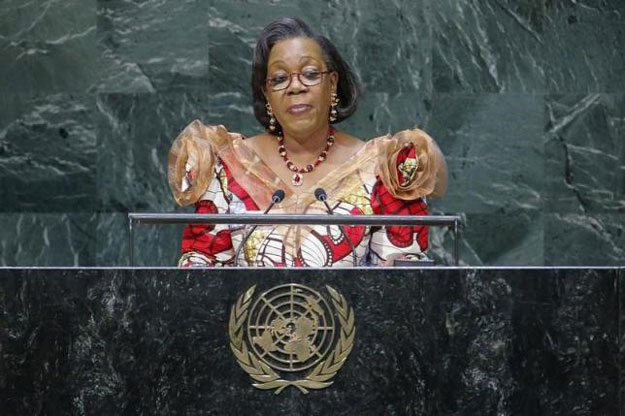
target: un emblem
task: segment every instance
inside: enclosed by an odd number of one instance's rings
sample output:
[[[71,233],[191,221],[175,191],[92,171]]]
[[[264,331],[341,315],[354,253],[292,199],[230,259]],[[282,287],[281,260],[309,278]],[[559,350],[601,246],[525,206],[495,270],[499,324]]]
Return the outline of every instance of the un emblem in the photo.
[[[255,285],[240,296],[231,310],[229,325],[230,346],[239,364],[255,382],[252,386],[265,390],[275,389],[275,394],[279,393],[289,386],[293,386],[306,394],[311,389],[321,389],[329,386],[333,383],[332,379],[344,364],[353,346],[355,331],[353,309],[348,306],[344,297],[330,286],[325,286],[331,300],[331,306],[319,292],[300,284],[285,284],[271,288],[254,299]]]

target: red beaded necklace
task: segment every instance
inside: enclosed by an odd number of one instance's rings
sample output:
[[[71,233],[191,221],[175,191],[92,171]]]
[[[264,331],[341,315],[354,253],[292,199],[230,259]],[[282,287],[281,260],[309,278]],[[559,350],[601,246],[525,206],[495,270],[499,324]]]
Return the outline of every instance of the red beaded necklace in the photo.
[[[286,163],[287,168],[293,172],[294,172],[291,183],[295,186],[301,186],[303,182],[303,178],[302,174],[311,172],[327,158],[327,153],[334,143],[335,139],[334,135],[335,131],[333,127],[330,127],[325,148],[322,150],[314,164],[309,164],[304,168],[299,168],[288,158],[286,149],[284,145],[284,139],[282,135],[278,136],[279,145],[278,150],[279,154]]]

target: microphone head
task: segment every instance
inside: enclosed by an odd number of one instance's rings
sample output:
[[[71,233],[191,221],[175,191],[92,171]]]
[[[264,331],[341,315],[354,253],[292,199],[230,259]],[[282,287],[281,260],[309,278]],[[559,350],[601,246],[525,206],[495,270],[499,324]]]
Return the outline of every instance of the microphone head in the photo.
[[[278,203],[282,201],[284,199],[285,195],[285,194],[284,190],[280,189],[279,189],[275,191],[272,196],[272,200],[274,203]]]
[[[315,198],[319,201],[324,201],[327,199],[327,195],[325,191],[321,188],[317,188],[314,192],[314,194]]]

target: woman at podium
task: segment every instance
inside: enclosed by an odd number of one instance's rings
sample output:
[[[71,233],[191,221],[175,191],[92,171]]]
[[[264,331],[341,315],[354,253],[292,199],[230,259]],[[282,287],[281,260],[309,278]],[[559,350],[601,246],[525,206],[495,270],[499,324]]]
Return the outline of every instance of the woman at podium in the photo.
[[[270,23],[259,36],[254,52],[252,82],[255,118],[267,131],[249,139],[222,126],[207,126],[196,120],[186,127],[173,143],[169,158],[169,183],[176,201],[182,206],[194,204],[197,213],[224,213],[239,214],[264,212],[271,204],[273,195],[281,189],[284,193],[281,202],[272,207],[271,213],[327,214],[326,206],[314,192],[321,189],[334,214],[349,215],[427,215],[427,195],[440,196],[445,190],[447,173],[444,158],[434,140],[418,128],[363,141],[336,128],[336,124],[350,117],[357,108],[359,89],[355,75],[328,38],[317,35],[300,19],[284,18]],[[181,267],[227,266],[234,265],[266,267],[328,267],[360,265],[382,265],[399,256],[423,256],[428,246],[428,227],[308,226],[260,226],[251,233],[244,226],[193,224],[186,227],[183,233]]]

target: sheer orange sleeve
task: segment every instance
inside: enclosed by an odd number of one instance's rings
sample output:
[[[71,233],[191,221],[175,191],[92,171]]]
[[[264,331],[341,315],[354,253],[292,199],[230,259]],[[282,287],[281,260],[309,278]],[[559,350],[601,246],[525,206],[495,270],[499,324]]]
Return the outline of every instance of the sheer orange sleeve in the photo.
[[[207,190],[213,177],[216,155],[215,147],[222,143],[229,141],[228,132],[223,126],[206,126],[196,119],[186,127],[175,140],[170,151],[168,161],[168,182],[174,198],[179,205],[186,206],[197,202]]]
[[[380,141],[379,158],[377,173],[391,195],[396,198],[404,200],[414,200],[427,196],[443,196],[447,186],[447,166],[443,155],[435,141],[421,129],[401,131]]]

